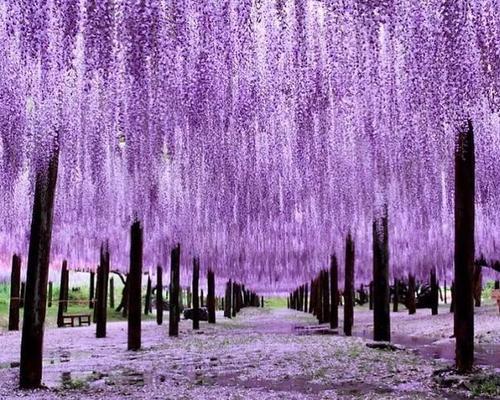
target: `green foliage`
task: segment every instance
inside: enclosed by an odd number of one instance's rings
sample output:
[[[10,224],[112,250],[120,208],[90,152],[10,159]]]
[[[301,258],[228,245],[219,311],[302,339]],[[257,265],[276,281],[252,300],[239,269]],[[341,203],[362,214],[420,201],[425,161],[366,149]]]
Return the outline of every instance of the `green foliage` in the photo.
[[[492,375],[491,376],[487,376],[479,378],[472,380],[471,385],[471,393],[475,396],[481,397],[484,396],[500,396],[500,376]]]
[[[265,298],[265,302],[264,303],[265,307],[274,308],[286,308],[287,306],[287,299],[284,297],[272,297],[268,298]]]

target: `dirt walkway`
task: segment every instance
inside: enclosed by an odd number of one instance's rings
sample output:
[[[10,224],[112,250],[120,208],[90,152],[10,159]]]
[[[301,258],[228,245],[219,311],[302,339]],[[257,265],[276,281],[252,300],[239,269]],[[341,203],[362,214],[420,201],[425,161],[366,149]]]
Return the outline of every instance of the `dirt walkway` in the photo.
[[[317,325],[311,316],[293,311],[277,309],[246,309],[234,320],[225,320],[220,316],[215,326],[204,323],[198,333],[192,332],[190,321],[182,321],[180,338],[169,339],[167,325],[159,327],[153,322],[143,323],[143,350],[136,352],[126,352],[126,323],[109,323],[107,339],[95,339],[95,327],[56,329],[47,329],[45,341],[44,378],[46,389],[35,391],[21,391],[17,390],[20,334],[16,333],[0,333],[3,350],[0,354],[0,398],[7,399],[22,397],[36,399],[117,399],[126,397],[136,399],[408,399],[465,398],[466,391],[456,388],[446,389],[433,376],[433,372],[446,366],[441,361],[425,359],[409,350],[385,351],[366,347],[367,340],[362,338],[346,338],[335,335],[298,335],[297,326]],[[489,368],[488,373],[499,373]],[[358,318],[359,327],[364,323]]]

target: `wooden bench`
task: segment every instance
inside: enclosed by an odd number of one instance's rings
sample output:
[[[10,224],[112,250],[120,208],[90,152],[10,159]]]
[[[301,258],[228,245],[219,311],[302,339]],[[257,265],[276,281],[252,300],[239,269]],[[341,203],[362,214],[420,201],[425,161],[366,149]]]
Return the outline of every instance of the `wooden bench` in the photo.
[[[500,313],[500,289],[495,289],[492,291],[491,298],[494,300],[496,300],[499,310]]]
[[[63,326],[65,327],[69,326],[74,327],[75,325],[75,320],[79,321],[78,322],[78,326],[82,326],[85,324],[89,326],[91,322],[90,321],[91,315],[89,314],[65,314],[67,315],[63,315]]]

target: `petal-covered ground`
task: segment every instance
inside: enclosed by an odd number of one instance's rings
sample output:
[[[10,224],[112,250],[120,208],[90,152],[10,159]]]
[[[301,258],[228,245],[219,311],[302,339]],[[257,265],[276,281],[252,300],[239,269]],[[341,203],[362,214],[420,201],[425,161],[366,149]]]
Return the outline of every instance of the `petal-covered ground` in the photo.
[[[412,348],[426,346],[421,343],[382,350],[366,347],[370,340],[362,337],[347,338],[327,330],[307,329],[318,326],[313,316],[284,309],[245,309],[233,320],[224,319],[220,314],[216,326],[203,323],[199,332],[191,331],[191,321],[182,321],[180,336],[169,339],[167,325],[159,326],[150,321],[143,323],[142,336],[143,350],[136,352],[126,351],[127,331],[126,322],[108,323],[108,338],[95,339],[95,327],[47,329],[45,337],[44,376],[45,389],[33,391],[17,390],[20,334],[2,332],[0,338],[3,350],[0,354],[0,398],[63,399],[223,399],[461,399],[475,395],[484,398],[499,394],[500,370],[491,365],[478,368],[473,377],[460,377],[447,370],[452,361],[434,359],[428,354],[417,352]],[[393,331],[403,337],[420,336],[430,341],[444,338],[449,341],[452,315],[443,311],[441,315],[432,318],[427,310],[420,310],[416,316],[409,316],[404,311],[392,315]],[[483,307],[476,315],[476,338],[496,351],[499,344],[500,318],[493,307]],[[362,335],[370,330],[371,313],[360,309],[355,315],[356,332]]]

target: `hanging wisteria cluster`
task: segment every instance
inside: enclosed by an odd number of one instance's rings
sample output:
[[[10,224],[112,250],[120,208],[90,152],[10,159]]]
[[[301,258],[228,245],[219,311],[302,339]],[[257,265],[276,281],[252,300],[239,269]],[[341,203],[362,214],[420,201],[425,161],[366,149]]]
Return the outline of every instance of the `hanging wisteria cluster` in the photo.
[[[500,0],[6,0],[0,3],[0,262],[7,268],[13,251],[27,254],[35,173],[56,149],[60,155],[51,261],[56,269],[64,257],[73,268],[95,268],[101,241],[109,241],[112,269],[128,270],[129,227],[135,217],[143,222],[145,243],[145,268],[154,269],[158,263],[168,266],[169,252],[174,243],[181,242],[184,268],[189,270],[192,256],[200,256],[202,268],[212,267],[217,275],[252,282],[255,289],[284,289],[311,278],[317,271],[328,266],[329,255],[335,251],[342,263],[345,237],[351,231],[356,243],[356,280],[370,280],[372,220],[379,207],[388,204],[391,272],[397,277],[412,272],[423,278],[433,266],[441,276],[451,274],[453,258],[453,160],[456,133],[471,119],[475,130],[477,169],[476,252],[488,260],[500,258]]]

